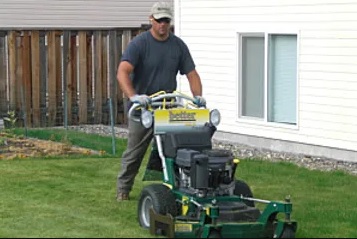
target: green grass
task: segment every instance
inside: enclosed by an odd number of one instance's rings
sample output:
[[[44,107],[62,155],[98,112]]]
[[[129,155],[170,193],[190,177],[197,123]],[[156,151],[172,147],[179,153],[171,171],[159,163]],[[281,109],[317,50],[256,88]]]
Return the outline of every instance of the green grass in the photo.
[[[131,196],[131,201],[118,203],[115,199],[116,185],[116,179],[120,165],[120,156],[123,146],[114,157],[99,158],[53,159],[20,159],[9,161],[0,161],[0,237],[53,238],[57,237],[92,238],[143,238],[152,237],[149,232],[139,227],[136,215],[138,197],[143,186],[149,183],[141,181],[146,161],[145,161],[136,179]],[[290,194],[293,205],[293,211],[292,218],[298,222],[297,238],[357,238],[357,232],[357,177],[339,171],[331,172],[311,171],[289,163],[275,163],[259,160],[242,160],[237,169],[237,177],[241,178],[247,182],[251,187],[255,197],[268,200],[282,200]],[[85,145],[89,145],[92,137],[82,137],[81,142]],[[104,149],[104,145],[97,143],[92,149]],[[107,140],[108,145],[111,151],[111,139]],[[124,146],[125,142],[120,141],[119,145]]]
[[[1,203],[0,210],[1,217],[0,224],[0,237],[60,238],[67,237],[93,238],[104,237],[148,237],[147,232],[139,227],[135,219],[136,200],[139,187],[133,194],[135,200],[118,204],[115,200],[116,175],[119,168],[119,159],[96,159],[90,158],[71,160],[66,159],[58,160],[24,160],[4,161],[0,162],[1,183],[1,190],[0,199]]]
[[[337,237],[346,238],[357,238],[357,209],[356,205],[357,199],[357,177],[340,171],[330,172],[313,171],[288,163],[273,163],[260,160],[243,160],[241,166],[238,170],[238,175],[245,179],[251,187],[255,197],[266,199],[284,199],[285,195],[290,195],[293,205],[293,218],[297,220],[298,224],[298,230],[297,237],[304,238],[333,238]]]

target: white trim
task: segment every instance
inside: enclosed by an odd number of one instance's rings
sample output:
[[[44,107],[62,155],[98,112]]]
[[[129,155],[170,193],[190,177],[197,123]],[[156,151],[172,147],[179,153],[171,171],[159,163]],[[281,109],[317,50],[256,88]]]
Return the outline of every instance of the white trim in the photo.
[[[300,53],[301,35],[301,31],[298,31],[297,36],[297,52],[296,73],[296,90],[297,88],[296,95],[296,128],[299,129],[300,121],[300,82],[300,66],[300,57],[301,57]]]
[[[241,58],[241,54],[235,54],[236,62],[236,78],[235,76],[236,82],[235,80],[236,86],[236,92],[238,92],[236,96],[235,103],[236,103],[235,112],[235,118],[238,119],[241,117],[242,113],[241,100],[242,90],[242,86],[241,82],[242,74],[241,64],[240,63],[242,59]],[[240,33],[236,32],[236,38],[235,36],[236,42],[236,53],[239,52],[243,51],[242,50],[241,44],[242,38]]]
[[[271,122],[264,121],[264,119],[255,118],[251,117],[242,117],[235,121],[243,124],[261,126],[273,128],[286,129],[290,129],[297,130],[299,129],[297,125],[283,123]]]
[[[268,39],[269,35],[270,34],[265,32],[264,35],[264,122],[269,123],[268,120],[268,72],[268,66],[269,56],[268,54],[269,46],[268,44],[270,40]]]
[[[301,30],[299,29],[286,29],[282,28],[282,29],[275,27],[267,26],[261,27],[263,26],[251,26],[249,27],[240,27],[235,29],[235,32],[238,33],[250,34],[254,35],[259,33],[270,34],[300,34]]]

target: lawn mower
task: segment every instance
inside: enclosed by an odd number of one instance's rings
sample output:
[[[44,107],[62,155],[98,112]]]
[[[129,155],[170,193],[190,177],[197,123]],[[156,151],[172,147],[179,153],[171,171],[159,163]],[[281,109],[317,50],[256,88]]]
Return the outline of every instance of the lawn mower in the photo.
[[[280,201],[272,201],[254,198],[250,186],[243,180],[235,177],[239,161],[230,150],[213,148],[212,137],[215,132],[220,121],[220,112],[216,109],[210,110],[205,107],[198,107],[193,103],[195,99],[180,92],[175,91],[170,93],[159,92],[151,96],[151,103],[145,107],[134,103],[127,113],[131,119],[141,122],[144,127],[153,129],[154,136],[150,155],[143,180],[153,182],[142,189],[138,202],[137,214],[139,225],[149,230],[152,235],[159,235],[171,238],[295,238],[297,227],[297,222],[291,219],[292,205],[289,196]],[[258,203],[264,207],[256,207]]]

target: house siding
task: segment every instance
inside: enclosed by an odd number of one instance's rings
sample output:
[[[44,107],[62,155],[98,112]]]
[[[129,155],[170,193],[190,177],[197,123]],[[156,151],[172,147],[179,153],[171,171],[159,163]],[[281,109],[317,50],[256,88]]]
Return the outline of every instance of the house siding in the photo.
[[[141,24],[148,24],[148,18],[152,4],[157,1],[149,0],[132,1],[126,0],[37,0],[1,0],[0,7],[0,29],[50,28],[114,28],[132,28],[141,27]]]
[[[356,153],[357,144],[357,78],[357,1],[337,0],[274,0],[258,0],[254,1],[240,0],[203,1],[195,0],[175,0],[175,6],[179,8],[176,24],[177,34],[185,40],[190,49],[202,79],[204,90],[204,95],[208,102],[208,107],[220,109],[222,116],[221,124],[218,128],[219,132],[224,132],[257,137],[347,150]],[[238,119],[238,60],[237,33],[248,31],[283,33],[296,33],[298,37],[298,92],[297,127],[287,127],[277,124]],[[183,91],[188,91],[188,84],[183,79],[180,86]],[[352,154],[342,159],[357,161],[357,154]],[[319,153],[323,156],[323,150]]]

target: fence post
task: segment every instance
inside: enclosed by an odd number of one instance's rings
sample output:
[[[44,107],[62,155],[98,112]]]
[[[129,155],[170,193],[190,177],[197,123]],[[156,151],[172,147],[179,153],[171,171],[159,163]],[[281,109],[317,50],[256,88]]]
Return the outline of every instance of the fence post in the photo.
[[[57,80],[56,65],[57,61],[56,40],[55,31],[50,31],[47,36],[48,41],[48,81],[47,79],[48,85],[48,126],[51,126],[50,127],[54,126],[56,122],[57,110],[57,95],[56,97],[57,89],[56,91],[57,85]]]
[[[122,43],[121,54],[126,49],[128,45],[131,40],[132,36],[132,34],[131,30],[124,30],[122,34]],[[128,123],[127,120],[128,103],[127,98],[123,96],[123,116],[124,114],[123,120],[123,124],[127,124]]]
[[[117,120],[117,83],[116,72],[117,68],[116,61],[117,63],[116,57],[117,47],[117,43],[116,45],[117,40],[116,31],[114,30],[110,30],[109,35],[109,63],[109,80],[110,88],[109,86],[110,92],[110,97],[112,100],[114,117],[114,121],[116,124]]]
[[[7,72],[6,53],[6,32],[0,32],[0,119],[2,116],[1,112],[7,112],[7,101],[8,103],[7,94]]]
[[[64,128],[67,129],[68,129],[68,79],[67,81],[68,75],[67,75],[69,64],[69,41],[70,31],[64,31],[63,36],[63,47],[62,52],[63,50],[62,57],[62,67],[63,65],[62,72],[63,82],[64,88],[63,86],[64,92],[64,102],[63,106],[64,122]]]
[[[16,56],[16,51],[17,53],[16,46],[16,32],[14,31],[10,31],[8,35],[8,42],[9,66],[9,110],[15,110],[16,106]]]
[[[40,77],[40,66],[41,68],[40,59],[40,36],[39,31],[32,31],[31,34],[31,64],[32,86],[32,116],[33,126],[35,127],[39,127],[40,125],[40,94],[41,90]]]
[[[32,89],[31,81],[32,83],[31,63],[30,32],[28,31],[23,31],[22,38],[22,55],[23,59],[22,64],[22,72],[23,70],[22,79],[22,97],[25,97],[22,101],[23,106],[24,122],[25,127],[32,127],[32,119],[31,121],[32,115],[31,105],[32,93]]]
[[[87,94],[88,90],[87,83],[87,36],[86,31],[80,31],[79,34],[79,124],[83,124],[87,123],[87,112],[88,106],[87,101]]]
[[[102,66],[103,56],[102,52],[103,46],[103,44],[102,31],[95,31],[94,34],[94,50],[95,54],[94,61],[94,94],[94,121],[97,125],[98,124],[102,122],[103,100],[103,92],[102,88],[103,88],[102,84],[103,84],[102,80],[103,70]]]
[[[39,41],[40,61],[40,91],[40,123],[41,127],[43,127],[47,126],[47,110],[48,110],[46,105],[47,103],[47,76],[48,62],[46,59],[46,32],[44,31],[40,31]]]

